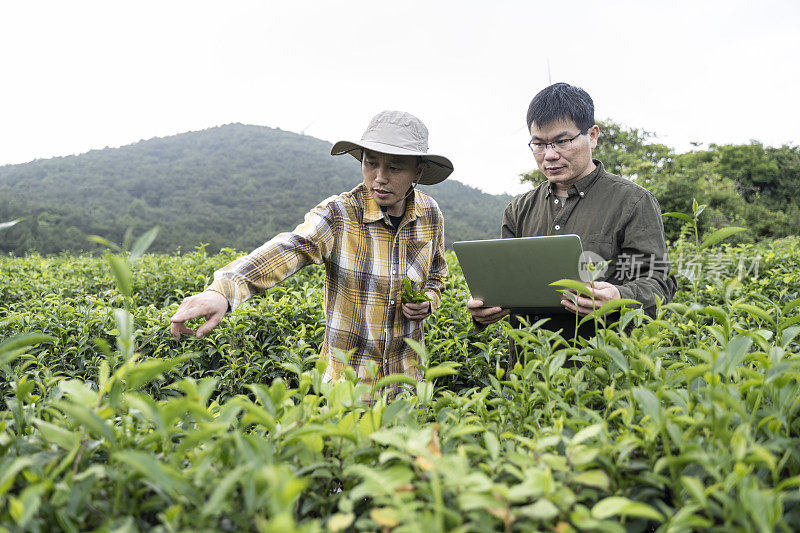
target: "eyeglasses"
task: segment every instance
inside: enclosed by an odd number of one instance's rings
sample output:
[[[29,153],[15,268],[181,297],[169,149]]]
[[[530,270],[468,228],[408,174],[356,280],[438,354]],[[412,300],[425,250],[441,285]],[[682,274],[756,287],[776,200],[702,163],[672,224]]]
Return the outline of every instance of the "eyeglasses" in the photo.
[[[558,153],[562,153],[570,149],[573,141],[580,136],[587,133],[589,130],[581,132],[570,138],[562,139],[550,142],[540,142],[530,141],[528,145],[533,153],[537,155],[545,153],[547,151],[547,147],[550,146]]]

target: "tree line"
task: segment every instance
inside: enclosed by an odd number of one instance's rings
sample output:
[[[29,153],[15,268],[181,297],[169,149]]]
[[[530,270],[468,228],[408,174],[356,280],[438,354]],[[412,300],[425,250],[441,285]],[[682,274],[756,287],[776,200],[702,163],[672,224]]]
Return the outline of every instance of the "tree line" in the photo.
[[[169,253],[190,250],[205,243],[211,252],[226,248],[248,251],[280,232],[291,230],[309,209],[328,196],[349,190],[361,180],[357,161],[349,157],[331,157],[327,141],[267,127],[234,124],[152,140],[119,148],[96,150],[82,155],[56,158],[0,167],[0,222],[24,219],[0,234],[0,253],[19,255],[36,252],[44,254],[101,250],[88,237],[95,234],[121,244],[128,229],[139,234],[157,225],[162,229],[150,250]],[[739,145],[711,145],[680,154],[665,145],[652,142],[654,134],[608,121],[600,122],[601,136],[595,154],[609,171],[634,180],[656,194],[663,211],[690,212],[693,199],[707,206],[702,223],[704,232],[723,226],[746,226],[751,230],[736,237],[741,241],[800,234],[800,150],[795,146],[767,147],[756,141]],[[446,217],[446,242],[498,237],[502,213],[512,196],[487,194],[452,180],[423,189],[435,197]],[[679,238],[680,222],[666,218],[665,225],[669,240]],[[522,181],[534,185],[545,179],[538,169],[520,176]]]
[[[788,145],[770,148],[755,140],[747,144],[708,145],[704,150],[697,146],[691,151],[679,154],[666,145],[650,142],[655,135],[651,132],[623,126],[612,121],[600,121],[601,135],[593,155],[603,163],[607,171],[632,179],[653,192],[660,204],[663,212],[675,212],[690,213],[693,199],[708,206],[701,221],[704,232],[725,226],[745,226],[751,231],[736,236],[740,240],[756,240],[800,234],[800,147]],[[668,238],[674,240],[679,236],[681,222],[674,219],[664,219]],[[536,170],[522,176],[522,181],[537,184],[544,180],[542,173]]]

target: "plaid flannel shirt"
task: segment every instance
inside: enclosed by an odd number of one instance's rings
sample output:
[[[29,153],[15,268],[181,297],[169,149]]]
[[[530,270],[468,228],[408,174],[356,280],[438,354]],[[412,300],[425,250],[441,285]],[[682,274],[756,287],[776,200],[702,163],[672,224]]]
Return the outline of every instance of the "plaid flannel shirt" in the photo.
[[[424,282],[424,288],[434,310],[439,304],[447,270],[444,254],[443,216],[436,202],[429,196],[416,190],[406,203],[406,209],[399,227],[395,229],[364,185],[360,184],[351,191],[326,199],[307,214],[304,221],[291,232],[282,233],[247,255],[232,262],[216,272],[214,282],[207,288],[226,295],[232,311],[254,293],[272,287],[310,263],[325,264],[324,309],[326,328],[320,356],[327,360],[327,367],[323,377],[324,381],[336,381],[342,376],[343,367],[335,351],[354,352],[349,362],[362,383],[370,384],[386,375],[403,373],[416,379],[422,379],[417,353],[403,340],[407,338],[423,343],[423,323],[406,319],[402,311],[400,296],[405,275],[417,283]],[[376,375],[369,375],[367,364],[370,360],[376,364]],[[401,385],[394,385],[388,393],[395,395]]]

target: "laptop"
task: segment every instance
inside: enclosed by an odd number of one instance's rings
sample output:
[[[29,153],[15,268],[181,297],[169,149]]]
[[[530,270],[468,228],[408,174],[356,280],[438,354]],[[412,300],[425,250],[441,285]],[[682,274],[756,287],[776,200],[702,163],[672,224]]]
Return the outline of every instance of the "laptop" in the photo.
[[[517,313],[564,313],[565,309],[560,302],[562,295],[558,290],[564,288],[548,285],[561,279],[581,280],[580,264],[583,253],[580,237],[574,234],[564,235],[453,242],[453,247],[471,294],[475,298],[482,299],[487,307],[499,307],[512,309]]]

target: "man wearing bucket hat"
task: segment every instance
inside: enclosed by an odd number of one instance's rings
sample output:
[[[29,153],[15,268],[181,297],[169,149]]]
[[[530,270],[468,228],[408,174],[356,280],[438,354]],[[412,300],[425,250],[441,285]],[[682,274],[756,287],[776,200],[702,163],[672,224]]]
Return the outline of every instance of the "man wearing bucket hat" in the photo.
[[[363,182],[350,191],[327,199],[311,210],[293,231],[280,234],[246,256],[230,263],[215,273],[215,279],[204,292],[185,299],[171,319],[171,334],[177,341],[182,334],[203,336],[215,327],[227,312],[231,312],[254,293],[274,286],[309,264],[325,264],[324,305],[326,328],[320,356],[328,362],[323,379],[334,382],[342,376],[344,366],[336,354],[353,351],[349,363],[362,383],[371,384],[388,375],[401,373],[421,380],[418,355],[404,340],[423,342],[423,321],[439,304],[447,270],[444,254],[443,216],[435,200],[415,188],[417,184],[429,185],[441,182],[453,172],[453,164],[443,156],[428,153],[428,130],[420,120],[406,112],[384,111],[373,117],[360,141],[339,141],[332,147],[331,155],[349,154],[361,162]],[[422,303],[401,302],[405,277],[421,286],[429,301]],[[207,321],[194,332],[184,322],[204,316]],[[400,388],[393,384],[388,392],[393,396]]]

